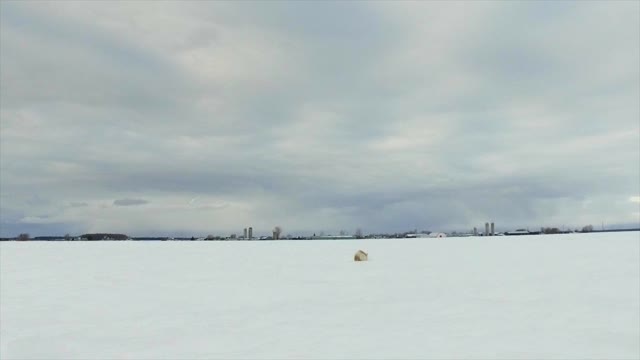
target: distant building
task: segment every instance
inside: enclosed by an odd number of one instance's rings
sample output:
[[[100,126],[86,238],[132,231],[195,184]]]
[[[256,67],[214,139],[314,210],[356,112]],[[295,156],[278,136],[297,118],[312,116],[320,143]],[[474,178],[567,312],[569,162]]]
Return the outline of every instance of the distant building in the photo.
[[[243,238],[246,239],[248,235],[247,228],[244,228],[243,231]]]
[[[428,237],[433,238],[444,238],[448,236],[444,233],[438,232],[433,232],[429,234]]]
[[[524,229],[518,229],[515,231],[511,231],[504,233],[507,235],[529,235],[530,233],[528,230]]]
[[[253,239],[253,228],[251,227],[249,227],[248,234],[248,239]]]
[[[485,229],[484,234],[485,236],[489,236],[489,223],[487,223],[489,222],[485,223]]]
[[[404,235],[406,236],[404,237],[408,238],[426,238],[430,237],[429,234],[419,233],[412,233]]]
[[[493,222],[491,222],[491,226],[490,235],[493,236],[495,235],[495,226]]]

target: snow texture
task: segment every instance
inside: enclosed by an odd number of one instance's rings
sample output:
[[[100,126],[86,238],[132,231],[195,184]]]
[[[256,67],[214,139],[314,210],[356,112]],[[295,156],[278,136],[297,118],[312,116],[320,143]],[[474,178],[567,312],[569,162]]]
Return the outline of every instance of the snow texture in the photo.
[[[281,359],[640,359],[640,232],[545,236],[380,240],[225,242],[3,242],[0,246],[0,359]],[[353,253],[360,248],[369,253],[369,262],[353,262]]]

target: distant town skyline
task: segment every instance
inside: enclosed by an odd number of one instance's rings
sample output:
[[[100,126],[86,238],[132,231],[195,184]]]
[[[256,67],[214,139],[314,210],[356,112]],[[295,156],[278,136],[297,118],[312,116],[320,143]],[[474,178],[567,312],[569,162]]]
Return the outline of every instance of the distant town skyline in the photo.
[[[58,1],[36,2],[1,1],[0,6],[0,237],[116,232],[136,236],[210,234],[238,234],[251,225],[255,235],[269,235],[276,225],[282,225],[284,234],[362,230],[371,233],[427,229],[433,231],[484,231],[484,224],[494,222],[498,231],[541,226],[576,228],[640,224],[640,2],[241,2],[120,2]]]

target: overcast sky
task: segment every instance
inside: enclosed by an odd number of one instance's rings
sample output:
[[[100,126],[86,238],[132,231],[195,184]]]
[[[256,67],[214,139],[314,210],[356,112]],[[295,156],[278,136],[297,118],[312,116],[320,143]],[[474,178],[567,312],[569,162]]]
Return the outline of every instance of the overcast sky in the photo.
[[[0,193],[1,236],[102,232],[120,232],[132,235],[195,235],[241,233],[243,227],[253,226],[257,234],[265,234],[278,224],[286,234],[347,231],[466,230],[493,220],[500,231],[520,227],[640,224],[640,1],[496,2],[90,2],[0,2]]]

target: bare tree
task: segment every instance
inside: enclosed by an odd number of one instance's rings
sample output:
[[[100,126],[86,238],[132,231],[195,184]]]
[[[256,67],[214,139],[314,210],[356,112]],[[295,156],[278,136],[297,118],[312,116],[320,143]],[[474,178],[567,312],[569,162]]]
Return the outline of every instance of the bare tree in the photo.
[[[209,234],[206,238],[206,240],[214,240],[215,238],[215,236],[211,234]]]
[[[359,239],[363,238],[362,228],[361,230],[361,228],[357,228],[355,233],[355,237]]]
[[[30,239],[30,235],[27,233],[22,233],[16,238],[21,241],[25,241]]]
[[[587,225],[582,228],[582,232],[592,232],[593,230],[593,226],[591,225]]]
[[[68,233],[64,235],[64,239],[67,241],[71,240],[71,238],[70,233],[69,235]]]
[[[280,226],[276,226],[273,231],[274,235],[274,240],[276,240],[280,238],[280,234],[281,235],[283,230],[282,229]]]

